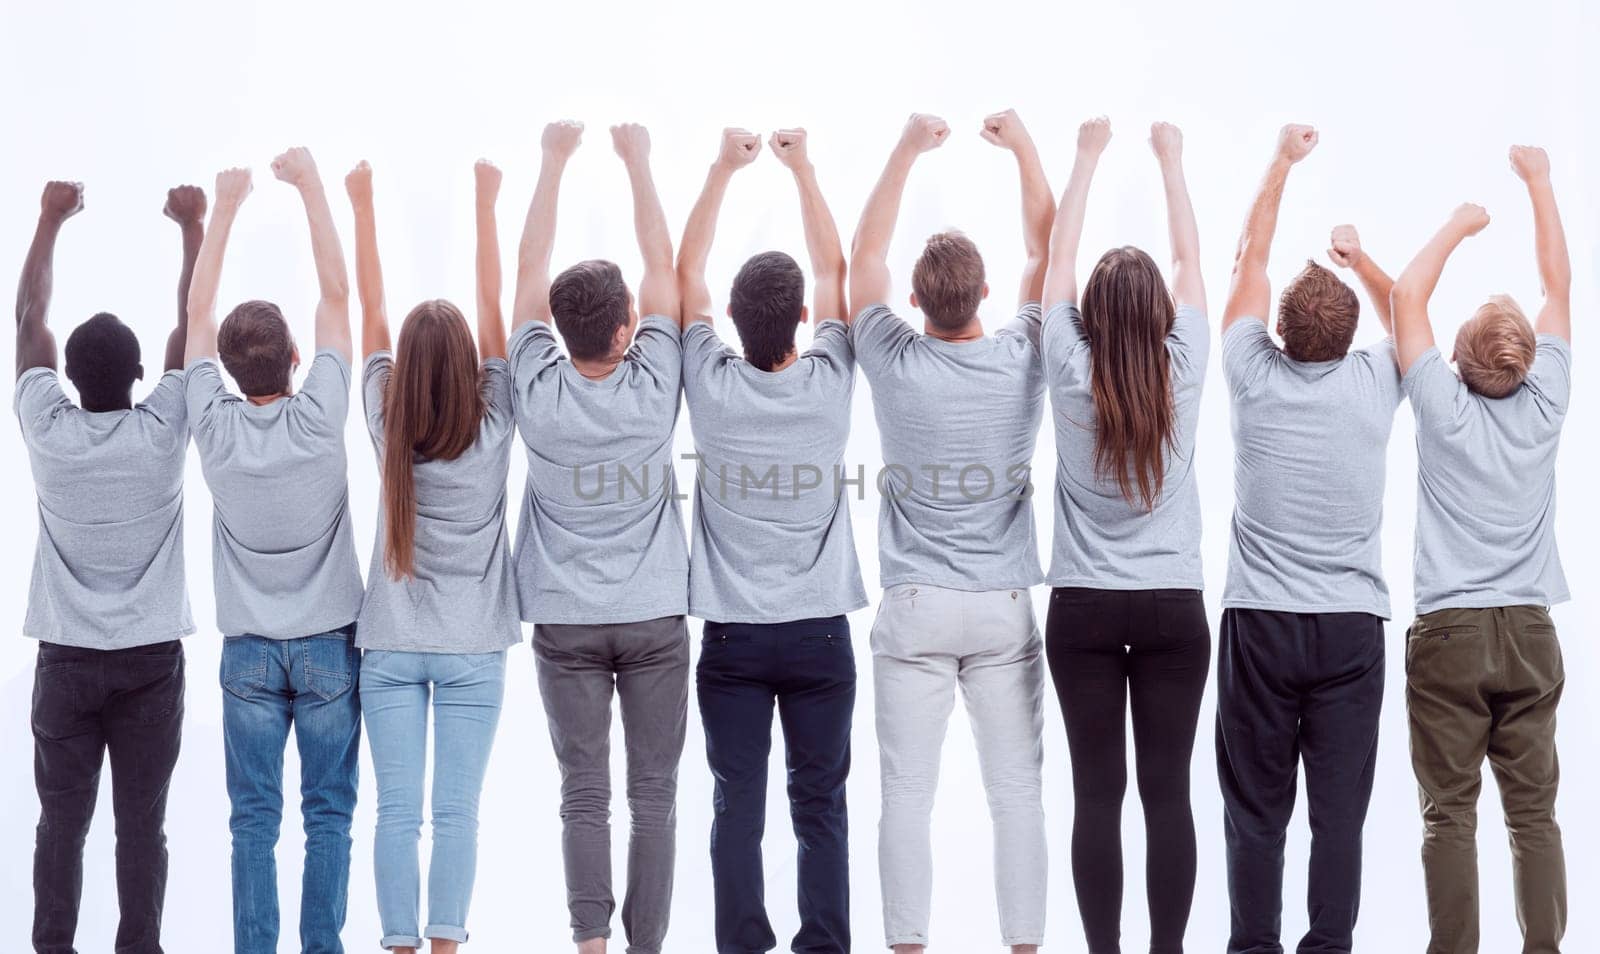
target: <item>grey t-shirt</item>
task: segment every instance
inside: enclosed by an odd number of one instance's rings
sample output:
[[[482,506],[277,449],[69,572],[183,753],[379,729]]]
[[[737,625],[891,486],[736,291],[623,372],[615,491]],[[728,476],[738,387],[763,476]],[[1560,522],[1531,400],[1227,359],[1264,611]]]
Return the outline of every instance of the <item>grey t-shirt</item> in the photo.
[[[248,634],[274,639],[292,639],[331,631],[354,623],[359,613],[363,592],[349,516],[344,428],[349,406],[350,368],[335,350],[319,350],[298,394],[258,406],[228,392],[215,359],[190,361],[186,374],[186,396],[193,437],[213,499],[213,575],[218,628],[225,637]]]
[[[844,482],[844,456],[850,425],[854,362],[847,326],[836,319],[818,323],[811,348],[790,365],[776,372],[761,371],[726,346],[709,322],[695,322],[683,333],[684,391],[698,455],[689,580],[689,612],[699,618],[726,622],[769,623],[839,615],[868,605],[855,552]]]
[[[36,487],[39,527],[23,634],[50,643],[104,650],[119,649],[172,640],[194,632],[185,581],[182,526],[183,474],[189,433],[180,372],[166,372],[146,400],[129,410],[91,413],[74,404],[64,395],[55,370],[34,367],[18,377],[14,402]]]
[[[585,379],[561,350],[548,323],[531,321],[513,333],[509,353],[516,420],[528,453],[528,481],[514,549],[522,618],[536,623],[595,624],[634,622],[687,612],[687,553],[674,471],[673,436],[679,406],[682,357],[677,321],[659,315],[644,317],[624,361],[604,380]]]
[[[385,566],[386,525],[384,507],[379,505],[378,524],[357,631],[357,647],[390,651],[463,654],[498,652],[522,639],[516,589],[505,518],[510,450],[515,429],[507,361],[494,357],[482,363],[482,390],[485,406],[476,442],[455,460],[412,459],[416,512],[412,578],[395,580]],[[395,363],[389,351],[378,351],[366,358],[363,373],[363,398],[367,425],[381,471],[384,452],[384,398]]]
[[[1539,335],[1533,366],[1521,387],[1507,397],[1491,400],[1468,390],[1436,349],[1427,350],[1412,366],[1402,382],[1417,419],[1418,489],[1415,565],[1416,608],[1418,615],[1446,608],[1474,608],[1519,605],[1550,606],[1570,598],[1555,539],[1555,461],[1570,392],[1571,346],[1559,336]]]
[[[1307,613],[1359,612],[1390,618],[1390,602],[1382,571],[1380,538],[1387,443],[1402,392],[1393,344],[1389,339],[1328,362],[1298,362],[1287,357],[1273,343],[1261,319],[1239,319],[1222,335],[1223,366],[1232,397],[1232,426],[1235,455],[1235,499],[1224,607]]]
[[[1194,450],[1200,401],[1209,351],[1209,332],[1205,312],[1189,307],[1179,308],[1166,341],[1174,415],[1173,445],[1167,449],[1163,487],[1152,511],[1128,503],[1115,480],[1098,475],[1096,464],[1096,421],[1090,348],[1077,306],[1066,303],[1053,307],[1042,332],[1045,371],[1055,423],[1057,458],[1054,531],[1051,563],[1046,582],[1052,586],[1110,589],[1203,589],[1203,577],[1200,553],[1201,509],[1194,473]]]
[[[881,585],[885,588],[909,582],[973,591],[1026,587],[1042,581],[1032,510],[1031,464],[1044,402],[1044,380],[1039,351],[1040,305],[1030,302],[998,333],[968,342],[952,342],[921,334],[883,305],[865,307],[850,327],[857,359],[869,383],[882,444],[883,467],[875,478],[880,497],[879,537]]]

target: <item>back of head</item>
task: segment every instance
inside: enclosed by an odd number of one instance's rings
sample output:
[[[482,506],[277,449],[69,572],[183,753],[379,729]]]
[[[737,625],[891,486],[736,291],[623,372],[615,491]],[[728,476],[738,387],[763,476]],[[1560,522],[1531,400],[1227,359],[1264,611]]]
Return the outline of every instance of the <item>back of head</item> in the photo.
[[[475,443],[485,409],[477,350],[468,323],[457,307],[445,300],[431,300],[414,307],[401,326],[393,368],[384,397],[384,451],[381,474],[386,526],[385,564],[393,578],[413,576],[416,509],[414,458],[455,460]]]
[[[1167,342],[1175,317],[1174,303],[1156,262],[1139,248],[1125,247],[1109,250],[1096,264],[1084,287],[1080,306],[1091,357],[1091,382],[1096,414],[1096,472],[1103,479],[1114,479],[1128,504],[1152,510],[1161,493],[1166,469],[1166,451],[1174,439],[1175,419]]]
[[[1508,296],[1496,295],[1486,302],[1458,332],[1455,344],[1455,358],[1462,382],[1473,392],[1489,398],[1503,398],[1515,392],[1525,380],[1535,358],[1536,338],[1530,322],[1515,301]]]
[[[287,323],[278,307],[270,302],[254,300],[241,303],[229,313],[219,327],[217,344],[220,361],[246,397],[260,397],[288,392],[295,358],[294,342]]]
[[[142,376],[141,351],[137,337],[132,330],[111,313],[99,313],[76,327],[69,336],[65,348],[65,374],[77,390],[84,408],[91,411],[106,410],[129,406],[133,382]]]
[[[957,330],[975,317],[983,297],[986,279],[983,261],[975,244],[963,233],[949,230],[930,237],[914,268],[912,282],[918,305],[935,328]]]
[[[1295,361],[1318,362],[1337,360],[1347,354],[1353,342],[1359,318],[1359,301],[1353,290],[1327,268],[1308,260],[1306,268],[1287,285],[1280,296],[1278,330],[1283,339],[1285,353]]]
[[[742,341],[745,357],[750,363],[763,370],[772,370],[795,350],[795,332],[803,317],[805,284],[803,272],[793,258],[782,252],[772,251],[755,255],[745,263],[734,279],[730,301],[730,315]]]
[[[588,260],[572,266],[560,273],[551,284],[549,296],[554,321],[572,357],[584,360],[602,359],[610,355],[616,330],[630,324],[631,296],[618,265],[605,260]]]

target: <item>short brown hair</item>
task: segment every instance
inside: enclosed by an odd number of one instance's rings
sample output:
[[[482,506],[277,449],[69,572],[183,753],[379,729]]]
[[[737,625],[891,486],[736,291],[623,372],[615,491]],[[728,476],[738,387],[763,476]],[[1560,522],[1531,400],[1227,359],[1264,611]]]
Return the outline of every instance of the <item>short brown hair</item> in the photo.
[[[588,260],[569,267],[556,277],[549,290],[550,305],[554,321],[572,357],[588,360],[604,358],[610,354],[615,331],[628,324],[631,304],[631,295],[619,267],[610,261]]]
[[[1455,358],[1461,379],[1471,391],[1489,398],[1503,398],[1515,392],[1526,378],[1535,357],[1536,341],[1534,332],[1526,316],[1513,299],[1504,294],[1491,297],[1458,331],[1455,344]]]
[[[217,344],[220,361],[246,397],[280,395],[288,391],[294,362],[294,343],[288,326],[278,306],[267,301],[254,300],[241,303],[229,313],[219,328]]]
[[[985,274],[982,258],[972,240],[959,231],[946,231],[930,237],[914,268],[912,282],[918,305],[932,324],[941,328],[957,328],[973,318],[983,297]]]
[[[1358,322],[1360,305],[1354,291],[1330,270],[1309,259],[1306,268],[1287,285],[1280,296],[1278,328],[1284,342],[1284,351],[1291,359],[1307,362],[1318,362],[1335,360],[1345,355],[1353,342]]]

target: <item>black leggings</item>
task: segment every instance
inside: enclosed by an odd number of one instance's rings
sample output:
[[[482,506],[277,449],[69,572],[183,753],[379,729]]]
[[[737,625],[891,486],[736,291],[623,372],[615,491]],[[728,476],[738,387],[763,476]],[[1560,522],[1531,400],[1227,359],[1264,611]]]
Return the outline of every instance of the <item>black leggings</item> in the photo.
[[[1201,592],[1194,590],[1119,591],[1057,587],[1051,594],[1046,633],[1048,662],[1065,722],[1071,758],[1075,809],[1071,853],[1076,894],[1090,954],[1119,953],[1123,877],[1120,818],[1127,781],[1125,725],[1130,694],[1139,792],[1146,822],[1148,904],[1151,922],[1151,954],[1181,954],[1193,896],[1196,867],[1195,833],[1189,797],[1191,759],[1199,710],[1209,668],[1210,634]]]

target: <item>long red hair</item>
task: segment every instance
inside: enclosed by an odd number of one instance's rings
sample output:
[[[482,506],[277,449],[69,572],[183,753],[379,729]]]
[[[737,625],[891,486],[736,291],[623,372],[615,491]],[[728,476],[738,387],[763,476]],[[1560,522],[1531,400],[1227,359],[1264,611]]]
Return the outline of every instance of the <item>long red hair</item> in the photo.
[[[408,314],[401,327],[392,372],[384,397],[384,448],[381,477],[386,530],[385,567],[393,579],[413,578],[417,505],[413,469],[416,456],[426,460],[454,460],[475,443],[485,411],[478,354],[468,323],[459,309],[448,301],[432,300],[421,303]]]

